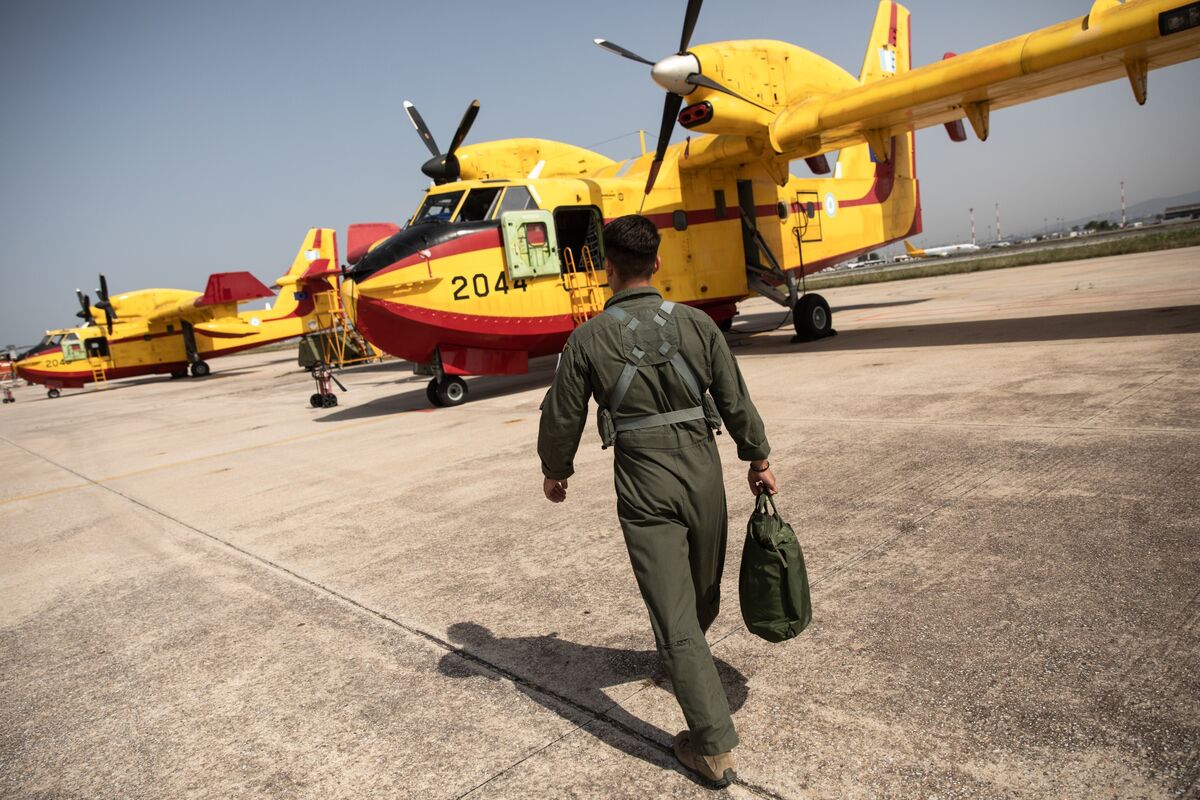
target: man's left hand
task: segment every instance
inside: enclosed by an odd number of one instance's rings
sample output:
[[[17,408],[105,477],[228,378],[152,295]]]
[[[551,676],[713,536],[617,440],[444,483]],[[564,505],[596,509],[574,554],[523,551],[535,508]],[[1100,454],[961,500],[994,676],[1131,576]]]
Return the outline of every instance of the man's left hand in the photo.
[[[549,478],[545,478],[543,488],[544,493],[547,499],[555,503],[565,502],[568,483],[567,479],[559,480]]]

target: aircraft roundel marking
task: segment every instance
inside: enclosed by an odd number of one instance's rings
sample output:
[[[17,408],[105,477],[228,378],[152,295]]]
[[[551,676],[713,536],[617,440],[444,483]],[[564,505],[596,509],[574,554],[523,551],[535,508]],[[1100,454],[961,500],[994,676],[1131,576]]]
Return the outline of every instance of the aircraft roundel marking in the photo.
[[[824,201],[824,209],[827,216],[832,217],[836,216],[838,208],[838,204],[836,199],[831,192],[826,194]]]
[[[250,319],[250,324],[257,327],[261,324],[261,320],[255,316]]]

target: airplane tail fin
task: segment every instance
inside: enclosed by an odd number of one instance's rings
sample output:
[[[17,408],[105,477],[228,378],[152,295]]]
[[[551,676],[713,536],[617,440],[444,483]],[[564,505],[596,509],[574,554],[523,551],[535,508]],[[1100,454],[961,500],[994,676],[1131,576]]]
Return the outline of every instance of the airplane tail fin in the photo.
[[[891,0],[880,0],[859,79],[863,84],[888,79],[911,71],[911,44],[910,13],[907,8]],[[894,164],[894,177],[915,178],[914,135],[909,131],[888,137],[882,133],[874,143],[860,145],[841,150],[835,175],[839,177],[871,179],[878,176],[878,169],[885,161]]]
[[[276,281],[280,292],[272,308],[273,316],[303,316],[313,312],[315,297],[326,292],[336,292],[338,288],[338,276],[340,272],[335,231],[330,228],[312,228],[307,233],[303,243],[287,273]]]
[[[908,240],[904,240],[904,244],[907,254],[911,257],[918,257],[924,255],[924,251],[913,247]]]

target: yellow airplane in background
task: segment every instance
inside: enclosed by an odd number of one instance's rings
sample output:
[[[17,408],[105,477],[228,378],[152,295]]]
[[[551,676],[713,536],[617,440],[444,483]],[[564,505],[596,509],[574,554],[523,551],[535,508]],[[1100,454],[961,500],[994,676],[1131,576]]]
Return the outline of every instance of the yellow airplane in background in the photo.
[[[408,115],[433,156],[421,169],[435,181],[406,227],[352,225],[342,294],[347,311],[367,340],[433,376],[426,393],[437,406],[462,403],[468,390],[461,375],[524,373],[529,357],[560,352],[573,328],[600,310],[609,292],[603,280],[603,221],[628,213],[645,213],[661,230],[663,267],[654,281],[667,299],[703,308],[721,325],[730,323],[740,301],[757,292],[791,308],[797,334],[810,339],[831,334],[829,303],[803,287],[803,275],[918,233],[922,228],[913,131],[943,124],[952,140],[966,139],[965,120],[980,140],[988,139],[992,111],[1119,78],[1129,80],[1137,103],[1146,103],[1149,71],[1200,56],[1200,3],[1177,0],[1096,0],[1087,15],[923,67],[912,67],[910,12],[891,0],[880,2],[859,76],[795,45],[765,39],[689,45],[702,2],[689,0],[678,52],[654,62],[604,39],[599,46],[649,67],[652,79],[667,92],[656,149],[619,163],[579,147],[537,139],[514,139],[462,146],[479,106],[473,102],[444,154],[414,107],[406,103]],[[790,175],[790,162],[803,158],[816,178]],[[686,142],[668,146],[676,122],[694,134]],[[832,172],[825,154],[841,151]]]
[[[204,293],[172,289],[146,289],[110,296],[105,276],[101,275],[96,304],[77,290],[84,326],[50,331],[40,343],[21,356],[15,366],[20,378],[47,386],[49,397],[58,397],[62,388],[79,388],[89,383],[149,374],[202,377],[210,374],[209,359],[330,328],[339,307],[338,284],[339,267],[335,231],[323,227],[309,230],[289,272],[276,282],[282,291],[266,310],[238,310],[238,304],[275,295],[247,271],[211,274]]]

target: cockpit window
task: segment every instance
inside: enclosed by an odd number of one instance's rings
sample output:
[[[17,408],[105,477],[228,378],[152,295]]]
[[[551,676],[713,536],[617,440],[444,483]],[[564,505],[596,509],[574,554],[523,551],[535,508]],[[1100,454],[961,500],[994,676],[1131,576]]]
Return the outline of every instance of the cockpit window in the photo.
[[[412,225],[433,222],[449,222],[455,210],[465,191],[455,191],[437,194],[431,194],[427,196],[413,219]]]
[[[528,189],[524,186],[510,186],[506,190],[499,207],[497,215],[510,211],[517,211],[531,209],[538,209],[538,205],[533,199]]]
[[[463,203],[456,218],[455,222],[476,222],[488,219],[496,200],[502,188],[477,188],[470,191]]]

